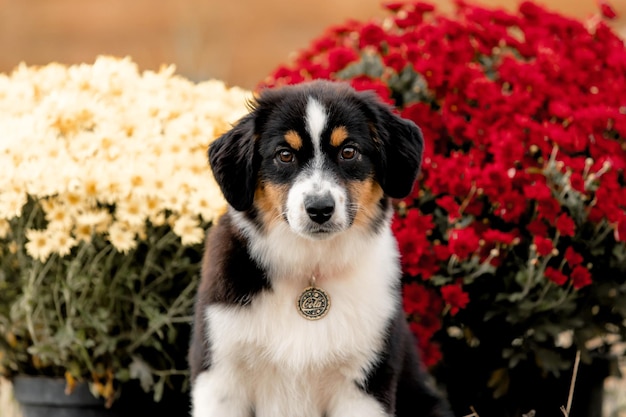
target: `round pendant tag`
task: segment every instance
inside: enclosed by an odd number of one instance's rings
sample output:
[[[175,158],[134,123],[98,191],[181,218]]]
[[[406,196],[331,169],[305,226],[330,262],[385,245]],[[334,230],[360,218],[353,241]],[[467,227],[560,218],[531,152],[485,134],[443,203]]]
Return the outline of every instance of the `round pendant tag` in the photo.
[[[327,293],[321,289],[316,287],[306,287],[297,300],[297,307],[300,314],[305,318],[309,320],[316,320],[320,319],[326,315],[330,307],[330,299]]]

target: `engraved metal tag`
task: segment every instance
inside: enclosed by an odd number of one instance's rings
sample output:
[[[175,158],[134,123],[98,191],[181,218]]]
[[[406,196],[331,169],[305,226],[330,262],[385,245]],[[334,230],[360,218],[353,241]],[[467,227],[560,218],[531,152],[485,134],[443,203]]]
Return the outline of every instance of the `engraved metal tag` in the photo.
[[[304,289],[297,301],[297,307],[300,314],[305,318],[309,320],[317,320],[323,318],[328,313],[330,306],[330,299],[327,293],[323,290],[317,287],[310,286]]]

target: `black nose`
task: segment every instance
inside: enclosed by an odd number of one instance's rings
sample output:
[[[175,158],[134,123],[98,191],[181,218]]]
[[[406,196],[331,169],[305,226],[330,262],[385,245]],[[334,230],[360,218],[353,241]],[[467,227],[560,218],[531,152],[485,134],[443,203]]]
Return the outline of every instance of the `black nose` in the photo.
[[[319,196],[312,196],[305,198],[304,203],[305,209],[310,219],[319,224],[323,224],[331,218],[335,207],[335,203],[330,193]]]

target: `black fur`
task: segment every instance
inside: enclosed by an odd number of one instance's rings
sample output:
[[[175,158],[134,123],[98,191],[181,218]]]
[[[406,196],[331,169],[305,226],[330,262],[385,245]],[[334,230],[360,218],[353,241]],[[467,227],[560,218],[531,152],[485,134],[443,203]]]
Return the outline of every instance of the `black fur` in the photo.
[[[238,122],[236,126],[213,143],[209,148],[209,160],[216,180],[220,186],[225,197],[231,206],[239,211],[246,211],[252,206],[259,161],[255,151],[255,124],[257,115],[252,113]]]
[[[420,129],[412,121],[400,118],[396,115],[385,105],[377,101],[375,97],[364,98],[364,103],[368,108],[374,122],[370,125],[374,139],[382,143],[382,148],[380,154],[379,166],[377,167],[378,179],[383,189],[388,196],[394,198],[404,198],[411,192],[415,179],[418,174],[421,163],[423,150],[423,137]]]
[[[385,406],[387,412],[397,417],[427,416],[432,417],[451,417],[452,414],[446,402],[442,400],[433,380],[423,367],[418,353],[415,348],[415,340],[407,325],[405,316],[401,308],[398,308],[397,313],[389,325],[388,336],[385,347],[377,364],[370,372],[366,382],[362,389],[376,398]]]

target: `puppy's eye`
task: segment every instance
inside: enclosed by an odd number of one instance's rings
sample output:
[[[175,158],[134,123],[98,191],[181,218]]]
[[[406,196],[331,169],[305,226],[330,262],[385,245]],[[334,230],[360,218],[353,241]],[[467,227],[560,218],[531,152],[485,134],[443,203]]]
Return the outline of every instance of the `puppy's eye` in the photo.
[[[340,155],[341,159],[346,160],[350,160],[354,159],[357,155],[358,154],[358,150],[353,146],[346,146],[341,149]]]
[[[284,149],[277,152],[276,157],[280,162],[287,164],[294,162],[295,158],[295,156],[293,152],[289,150],[285,149]]]

